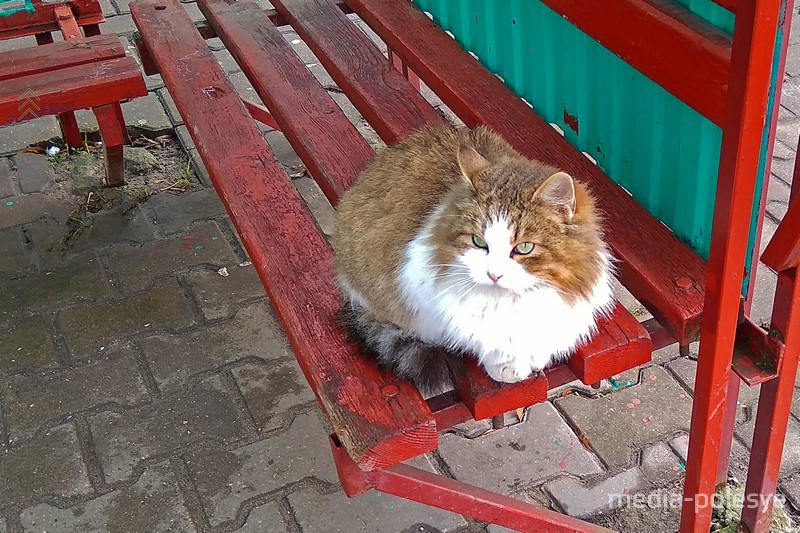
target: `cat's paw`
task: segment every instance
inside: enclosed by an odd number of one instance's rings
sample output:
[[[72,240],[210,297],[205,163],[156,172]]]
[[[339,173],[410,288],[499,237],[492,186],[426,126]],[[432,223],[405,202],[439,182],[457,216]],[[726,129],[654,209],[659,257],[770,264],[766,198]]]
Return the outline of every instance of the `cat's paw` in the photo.
[[[524,380],[530,377],[534,370],[529,367],[523,369],[510,363],[501,363],[497,364],[491,364],[484,367],[488,375],[494,380],[498,382],[509,383],[516,383]]]

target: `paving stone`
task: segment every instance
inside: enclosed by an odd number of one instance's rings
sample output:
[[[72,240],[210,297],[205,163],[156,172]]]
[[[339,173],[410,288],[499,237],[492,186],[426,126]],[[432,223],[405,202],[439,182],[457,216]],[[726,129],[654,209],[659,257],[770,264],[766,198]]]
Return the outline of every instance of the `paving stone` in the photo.
[[[0,158],[0,198],[3,198],[14,195],[16,191],[14,184],[13,172],[12,172],[9,159],[5,158]]]
[[[439,451],[457,479],[491,490],[507,493],[518,491],[562,472],[580,476],[602,473],[602,469],[594,456],[583,447],[580,441],[550,403],[546,402],[531,407],[526,422],[471,440],[452,434],[441,435]],[[486,476],[488,471],[493,473],[491,477]]]
[[[103,33],[106,34],[128,35],[132,34],[136,31],[136,27],[130,14],[120,14],[106,20],[102,27]],[[122,104],[124,110],[126,104]]]
[[[256,103],[262,104],[262,101],[249,81],[243,72],[237,72],[229,75],[229,79],[241,97],[244,97]]]
[[[79,356],[88,356],[90,351],[123,335],[134,334],[163,329],[170,330],[189,326],[195,323],[189,303],[178,283],[173,279],[166,279],[155,284],[146,292],[117,301],[74,305],[60,312],[59,317],[66,342],[72,353]],[[91,324],[91,329],[85,326]]]
[[[45,116],[17,124],[0,127],[0,156],[13,154],[18,152],[28,146],[34,144],[56,138],[62,135],[55,116]],[[5,43],[10,41],[2,41]]]
[[[197,191],[178,194],[160,194],[150,197],[147,202],[143,204],[147,210],[151,211],[158,222],[159,229],[167,234],[185,231],[193,222],[225,214],[225,208],[214,189],[202,189]]]
[[[234,369],[233,374],[240,388],[248,408],[261,432],[280,427],[282,421],[280,415],[292,407],[315,401],[315,397],[305,380],[295,360],[278,362],[268,367],[251,364]]]
[[[774,298],[774,293],[777,282],[777,278],[776,274],[763,264],[759,263],[756,274],[756,281],[753,293],[751,314],[751,318],[757,323],[769,323],[770,321]],[[767,220],[765,220],[765,227],[768,231],[770,225],[774,228],[776,226]]]
[[[276,130],[265,133],[264,136],[277,160],[285,167],[296,167],[303,164],[299,157],[294,151],[286,138],[282,132]]]
[[[110,0],[100,0],[99,2],[104,16],[108,18],[108,17],[112,17],[118,14],[116,9]]]
[[[23,235],[20,228],[8,228],[0,230],[0,277],[17,277],[30,271],[31,267],[23,241]]]
[[[185,151],[196,150],[195,145],[189,133],[188,128],[184,125],[180,125],[175,128],[175,132],[178,139],[181,145]]]
[[[795,419],[790,417],[784,444],[780,474],[782,477],[800,470],[800,424]],[[752,415],[749,420],[737,426],[734,433],[750,448],[751,446],[755,424],[755,414],[757,409],[755,405],[752,410]]]
[[[645,477],[637,466],[623,471],[590,487],[585,486],[575,479],[564,477],[545,483],[543,488],[564,511],[568,515],[580,518],[585,518],[611,509],[619,505],[620,500],[624,499],[626,495],[637,492],[647,486]]]
[[[672,377],[659,367],[651,367],[643,371],[640,384],[617,391],[597,399],[588,399],[575,394],[556,400],[559,407],[564,410],[575,426],[584,434],[593,450],[612,468],[630,464],[632,452],[647,444],[661,440],[679,430],[688,428],[691,414],[691,399]]]
[[[4,507],[28,503],[48,497],[59,497],[64,498],[90,494],[92,490],[83,464],[76,434],[72,425],[65,424],[52,429],[34,444],[8,450],[0,455],[0,500]]]
[[[180,390],[186,385],[191,376],[211,370],[226,363],[249,357],[256,357],[264,359],[286,358],[290,354],[287,342],[274,314],[265,302],[257,302],[241,309],[233,319],[190,332],[177,335],[159,335],[142,339],[141,345],[154,376],[162,392],[169,393]]]
[[[65,255],[86,251],[124,242],[143,243],[154,239],[153,231],[140,205],[129,211],[126,206],[120,206],[96,213],[85,222],[91,226],[83,231],[74,240],[69,238],[70,228],[65,224],[49,218],[35,223],[27,228],[27,233],[39,256],[43,268],[50,268],[63,262]],[[66,250],[63,243],[68,241],[70,245]]]
[[[211,269],[196,270],[187,274],[186,278],[190,285],[204,316],[208,320],[215,320],[231,316],[241,304],[265,297],[265,291],[256,271],[252,264],[241,266],[237,265],[226,266],[227,277],[220,275],[217,270]]]
[[[133,485],[119,489],[83,503],[64,509],[43,503],[22,512],[20,518],[26,532],[69,533],[80,532],[84,533],[129,532],[190,532],[194,529],[175,478],[166,463],[161,463],[146,470]]]
[[[195,171],[202,184],[207,187],[211,187],[213,186],[207,169],[196,149],[192,149],[187,151]]]
[[[679,530],[680,515],[682,500],[682,489],[679,487],[667,489],[657,489],[648,493],[638,493],[626,497],[624,504],[620,509],[611,513],[592,518],[592,522],[615,531],[637,533],[658,533],[675,532]]]
[[[0,518],[0,533],[6,533],[7,529],[6,528],[6,522],[4,518]]]
[[[662,487],[681,478],[685,467],[685,459],[680,459],[673,451],[669,445],[663,442],[659,442],[646,448],[642,452],[641,472],[653,487]]]
[[[347,498],[342,491],[320,496],[313,490],[308,489],[289,494],[289,500],[304,533],[377,533],[409,531],[431,531],[430,525],[443,532],[452,531],[466,525],[464,518],[459,515],[386,494],[371,491],[352,499]]]
[[[157,278],[185,269],[204,264],[219,266],[235,263],[236,259],[234,252],[224,236],[214,222],[207,222],[193,229],[189,235],[172,237],[168,239],[156,241],[145,246],[121,246],[112,248],[108,252],[109,263],[112,270],[116,275],[125,291],[129,292],[138,290],[148,286]]]
[[[214,51],[214,55],[217,60],[218,64],[222,67],[225,72],[229,74],[236,72],[241,71],[241,68],[238,64],[233,56],[227,50],[224,49],[220,50]]]
[[[86,363],[67,370],[15,376],[7,380],[3,385],[4,412],[8,435],[14,440],[32,437],[39,428],[71,419],[74,414],[108,404],[125,408],[146,402],[149,398],[138,370],[133,349],[122,349],[110,353],[104,358]]]
[[[290,428],[284,433],[229,451],[211,447],[201,448],[187,454],[188,466],[212,527],[235,518],[239,507],[244,501],[308,477],[312,477],[331,483],[336,483],[338,479],[330,452],[326,428],[314,414],[304,414],[295,418]]]
[[[60,221],[65,221],[72,208],[52,197],[38,193],[6,197],[0,201],[0,229],[29,223],[50,215]]]
[[[324,234],[329,237],[332,235],[335,223],[335,211],[315,181],[310,177],[305,176],[292,180],[295,186],[311,212]]]
[[[131,126],[145,130],[154,135],[159,135],[171,133],[172,125],[164,108],[156,93],[150,92],[147,96],[138,98],[122,104],[123,113],[127,124]],[[115,20],[121,17],[115,17],[111,20]]]
[[[205,20],[204,16],[195,2],[185,2],[181,4],[189,15],[193,22],[197,22]]]
[[[242,528],[238,529],[236,533],[286,533],[287,527],[283,520],[277,505],[275,502],[269,502],[250,511],[247,520]]]
[[[48,157],[44,155],[28,153],[17,154],[14,158],[14,163],[17,170],[16,176],[20,189],[23,193],[40,192],[47,185],[53,181],[55,177],[55,173]]]
[[[6,282],[0,284],[0,323],[13,319],[21,313],[30,313],[42,308],[55,306],[68,301],[100,298],[109,294],[109,285],[96,255],[91,253],[73,257],[59,268]]]
[[[89,420],[96,451],[104,472],[106,481],[110,483],[128,478],[137,464],[143,460],[169,453],[205,439],[222,442],[235,441],[243,431],[234,404],[219,379],[215,377],[187,390],[144,407],[122,413],[107,412],[92,416]]]
[[[117,11],[121,14],[130,14],[130,10],[129,5],[131,0],[113,0],[117,7]]]
[[[184,122],[175,104],[173,99],[166,88],[162,88],[157,91],[160,100],[167,113],[169,119],[174,126],[182,125]]]
[[[0,372],[9,372],[49,367],[56,365],[56,354],[51,332],[42,317],[34,316],[22,320],[13,326],[0,333]]]
[[[780,484],[779,489],[786,497],[791,505],[796,509],[800,509],[800,472],[783,480]]]
[[[677,377],[678,381],[691,391],[694,389],[697,362],[689,357],[681,357],[670,362],[667,366]],[[760,388],[751,388],[742,384],[739,395],[739,411],[737,415],[737,420],[742,421],[746,419],[746,410],[753,406],[757,401]]]

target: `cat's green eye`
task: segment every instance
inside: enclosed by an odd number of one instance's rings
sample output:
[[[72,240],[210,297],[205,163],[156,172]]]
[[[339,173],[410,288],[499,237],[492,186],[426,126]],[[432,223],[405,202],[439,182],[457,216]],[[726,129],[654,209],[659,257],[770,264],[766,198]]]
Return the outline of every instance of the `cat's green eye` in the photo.
[[[483,238],[477,235],[473,235],[472,237],[472,241],[473,245],[479,248],[486,250],[488,250],[488,245]]]
[[[531,253],[535,247],[533,243],[529,242],[523,242],[514,247],[513,252],[520,255],[527,255]]]

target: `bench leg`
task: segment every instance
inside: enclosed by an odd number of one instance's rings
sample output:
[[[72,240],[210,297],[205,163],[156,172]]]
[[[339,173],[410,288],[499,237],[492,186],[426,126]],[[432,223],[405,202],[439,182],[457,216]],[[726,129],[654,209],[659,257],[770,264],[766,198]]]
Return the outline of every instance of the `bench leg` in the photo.
[[[119,104],[106,104],[92,109],[97,119],[103,143],[106,177],[106,185],[111,187],[124,185],[124,164],[123,157],[124,135],[124,123],[119,120],[117,109]]]
[[[58,115],[58,119],[64,140],[68,147],[75,149],[79,148],[83,146],[83,141],[77,122],[76,118],[73,112],[66,112]]]

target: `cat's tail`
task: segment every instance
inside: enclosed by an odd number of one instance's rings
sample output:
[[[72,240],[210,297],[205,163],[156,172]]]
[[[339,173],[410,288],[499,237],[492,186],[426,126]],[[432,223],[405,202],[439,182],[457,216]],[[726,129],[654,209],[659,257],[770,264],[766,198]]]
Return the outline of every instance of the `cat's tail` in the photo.
[[[461,357],[440,347],[426,343],[408,334],[393,324],[376,320],[371,313],[355,302],[346,302],[342,307],[340,315],[343,324],[353,341],[360,343],[367,353],[373,356],[382,367],[393,372],[399,378],[413,383],[424,396],[429,397],[452,389],[454,384],[454,376],[459,370],[462,364]]]

